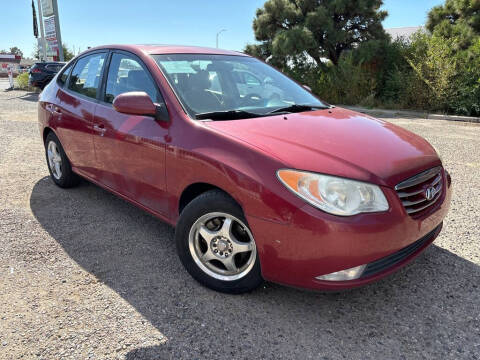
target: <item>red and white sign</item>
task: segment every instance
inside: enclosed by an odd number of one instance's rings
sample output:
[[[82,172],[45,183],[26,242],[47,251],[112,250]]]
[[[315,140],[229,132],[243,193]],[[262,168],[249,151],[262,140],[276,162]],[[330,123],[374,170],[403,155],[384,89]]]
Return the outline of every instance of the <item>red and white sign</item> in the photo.
[[[56,35],[55,20],[55,16],[51,16],[44,19],[45,31],[45,35],[46,39],[55,39],[56,41]]]
[[[55,20],[56,22],[55,16],[51,16],[49,17],[44,19],[45,30],[45,34],[47,49],[47,56],[57,56],[58,54],[58,44],[56,31]]]
[[[46,39],[47,47],[47,56],[57,56],[59,48],[58,49],[58,44],[57,40]]]

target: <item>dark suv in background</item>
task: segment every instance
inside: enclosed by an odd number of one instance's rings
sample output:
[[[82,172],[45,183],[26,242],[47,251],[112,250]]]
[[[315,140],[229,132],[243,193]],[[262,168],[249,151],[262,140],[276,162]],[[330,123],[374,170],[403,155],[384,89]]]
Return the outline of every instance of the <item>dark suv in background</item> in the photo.
[[[38,63],[35,63],[31,68],[29,72],[29,85],[43,89],[53,78],[63,67],[66,64],[63,62],[42,62]]]

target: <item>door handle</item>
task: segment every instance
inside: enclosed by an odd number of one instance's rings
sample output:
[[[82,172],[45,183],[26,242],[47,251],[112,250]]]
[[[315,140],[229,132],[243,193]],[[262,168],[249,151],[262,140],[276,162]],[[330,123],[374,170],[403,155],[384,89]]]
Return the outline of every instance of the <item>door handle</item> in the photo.
[[[94,124],[93,127],[94,131],[98,132],[101,135],[99,136],[103,136],[106,130],[105,126],[103,125],[105,124]]]
[[[61,113],[61,109],[58,107],[52,104],[48,104],[47,106],[46,104],[46,108],[51,114],[56,115],[60,115]]]

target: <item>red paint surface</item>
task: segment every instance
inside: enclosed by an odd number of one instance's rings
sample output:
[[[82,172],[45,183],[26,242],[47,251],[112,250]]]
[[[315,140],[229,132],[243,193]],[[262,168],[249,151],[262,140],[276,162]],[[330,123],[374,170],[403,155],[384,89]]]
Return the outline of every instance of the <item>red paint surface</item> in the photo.
[[[170,123],[159,122],[148,116],[120,114],[111,105],[79,97],[67,90],[60,89],[55,80],[41,93],[39,105],[39,120],[41,134],[49,127],[57,134],[76,172],[174,225],[179,217],[179,200],[182,193],[190,184],[203,183],[215,186],[230,194],[242,207],[257,243],[263,276],[268,280],[295,286],[319,289],[334,289],[357,286],[384,276],[411,260],[418,252],[395,267],[368,279],[339,283],[319,282],[314,277],[371,262],[386,256],[416,241],[440,224],[448,211],[451,189],[444,185],[442,197],[431,209],[415,219],[407,215],[393,188],[396,184],[420,172],[442,164],[434,150],[423,138],[392,124],[340,108],[262,118],[216,122],[202,122],[189,119],[150,54],[171,53],[199,53],[240,54],[231,52],[200,48],[140,46],[109,46],[134,53],[145,63],[160,89],[170,115]],[[276,178],[276,171],[282,168],[293,168],[347,177],[380,185],[390,205],[389,211],[382,213],[362,214],[347,218],[330,215],[312,207],[286,189]]]

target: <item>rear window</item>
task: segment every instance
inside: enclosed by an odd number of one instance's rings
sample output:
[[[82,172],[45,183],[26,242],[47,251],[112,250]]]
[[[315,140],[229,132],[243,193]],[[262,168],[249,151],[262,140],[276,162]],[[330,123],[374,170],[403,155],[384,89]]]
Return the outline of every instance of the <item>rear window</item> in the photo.
[[[54,72],[58,72],[63,68],[64,64],[50,64],[45,66],[49,70]]]

